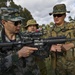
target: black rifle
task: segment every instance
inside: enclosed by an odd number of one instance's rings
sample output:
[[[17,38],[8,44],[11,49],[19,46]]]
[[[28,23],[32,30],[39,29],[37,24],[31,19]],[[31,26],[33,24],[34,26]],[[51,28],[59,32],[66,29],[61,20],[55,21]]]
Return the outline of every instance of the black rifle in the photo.
[[[23,41],[19,42],[10,42],[4,43],[0,43],[0,48],[2,48],[2,51],[4,47],[4,51],[7,47],[10,48],[8,47],[13,47],[15,49],[17,45],[21,45],[21,47],[26,46],[37,47],[38,49],[38,51],[36,51],[33,53],[35,56],[39,56],[43,58],[48,57],[50,52],[50,48],[52,44],[63,44],[68,41],[75,41],[75,38],[70,39],[72,38],[67,38],[64,36],[62,37],[63,36],[57,37],[41,38],[42,37],[33,38],[29,37],[30,40],[25,41],[27,40],[23,38]],[[9,50],[10,50],[10,49],[9,48]]]

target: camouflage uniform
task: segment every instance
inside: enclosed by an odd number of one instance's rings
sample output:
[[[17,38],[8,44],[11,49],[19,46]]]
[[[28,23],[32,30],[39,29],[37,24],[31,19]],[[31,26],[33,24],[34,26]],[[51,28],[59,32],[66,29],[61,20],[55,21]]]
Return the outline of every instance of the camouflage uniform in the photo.
[[[54,75],[52,74],[52,67],[51,67],[51,56],[49,52],[49,56],[44,59],[44,62],[45,62],[45,67],[44,67],[46,72],[44,75]],[[49,35],[48,35],[48,32],[50,34],[50,27],[47,27],[47,29],[44,30],[45,33],[47,33],[47,34],[46,34],[43,36],[44,38],[48,38]],[[42,73],[44,70],[42,70]],[[47,47],[46,50],[47,50]],[[43,74],[42,75],[43,75]]]
[[[24,57],[19,59],[17,52],[17,49],[15,48],[18,48],[18,51],[21,47],[21,45],[18,45],[18,46],[14,48],[12,47],[6,48],[8,47],[2,48],[0,48],[0,75],[40,75],[40,73],[39,69],[36,64],[34,60],[32,58],[34,57],[28,56],[30,57],[24,58]],[[17,42],[21,42],[22,41],[21,37],[19,33],[14,35],[16,35],[16,40],[13,40],[13,41],[8,39],[8,37],[6,36],[4,28],[3,28],[0,34],[0,42],[15,42],[16,41]],[[12,21],[14,20],[15,21],[22,20],[22,18],[17,14],[19,13],[15,11],[17,10],[13,10],[13,13],[8,11],[8,7],[6,11],[10,12],[9,13],[8,15],[2,15],[2,19],[6,20],[4,19],[8,20],[8,19]],[[11,16],[9,16],[10,13]]]
[[[34,58],[36,63],[38,66],[40,70],[41,75],[47,75],[47,71],[45,61],[45,59],[35,56]],[[31,20],[28,20],[26,25],[25,28],[27,29],[28,26],[32,25],[36,25],[36,26],[38,30],[38,25],[36,21],[33,19],[29,19]],[[26,32],[28,32],[27,30]]]
[[[56,73],[51,75],[75,75],[75,56],[74,52],[75,54],[74,49],[71,49],[67,51],[63,50],[62,52],[51,52],[51,57],[52,67],[53,71],[51,71]],[[74,33],[75,35],[74,28],[75,30],[75,26],[74,23],[64,22],[64,23],[61,27],[59,26],[54,25],[51,29],[50,31],[52,31],[48,34],[51,36],[57,37],[58,36],[65,36],[69,38],[74,38],[75,37]],[[53,13],[50,13],[50,15],[53,14],[60,14],[68,12],[66,10],[66,8],[64,4],[58,4],[60,5],[56,5],[53,10]],[[67,42],[65,43],[70,43],[68,42]],[[74,41],[73,43],[75,44]]]

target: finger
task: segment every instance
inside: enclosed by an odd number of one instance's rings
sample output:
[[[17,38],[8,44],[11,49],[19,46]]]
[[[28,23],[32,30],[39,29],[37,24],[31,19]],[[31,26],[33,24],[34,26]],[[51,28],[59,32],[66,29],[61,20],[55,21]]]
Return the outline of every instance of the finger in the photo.
[[[54,48],[53,50],[49,50],[55,52],[57,51],[55,50]]]
[[[28,52],[27,55],[28,57],[30,54],[30,52]]]
[[[62,44],[57,44],[58,46],[62,46]]]
[[[28,57],[30,55],[28,54],[26,55],[24,55],[24,57]]]
[[[35,51],[30,51],[30,53],[33,53]]]
[[[60,48],[59,50],[58,48],[57,52],[61,52]]]
[[[29,48],[29,50],[34,51],[34,50],[38,50],[38,48],[31,48],[33,47]]]
[[[29,56],[29,52],[28,54],[24,54],[23,57],[28,57]]]

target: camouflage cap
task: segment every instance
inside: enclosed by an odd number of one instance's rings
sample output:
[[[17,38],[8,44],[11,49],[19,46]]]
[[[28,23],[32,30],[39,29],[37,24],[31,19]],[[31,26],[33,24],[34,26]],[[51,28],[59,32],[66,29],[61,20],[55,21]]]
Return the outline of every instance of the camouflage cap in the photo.
[[[31,25],[36,25],[38,28],[38,23],[35,21],[37,20],[31,19],[29,20],[28,20],[26,25],[25,28],[26,28]]]
[[[23,19],[25,18],[21,17],[19,11],[17,9],[4,7],[2,8],[0,8],[0,16],[1,14],[0,19],[1,19],[13,21],[18,21]]]
[[[69,13],[71,12],[66,10],[66,5],[64,4],[58,4],[53,7],[53,12],[51,13],[49,13],[49,15],[56,14],[63,14],[67,12],[68,13]]]

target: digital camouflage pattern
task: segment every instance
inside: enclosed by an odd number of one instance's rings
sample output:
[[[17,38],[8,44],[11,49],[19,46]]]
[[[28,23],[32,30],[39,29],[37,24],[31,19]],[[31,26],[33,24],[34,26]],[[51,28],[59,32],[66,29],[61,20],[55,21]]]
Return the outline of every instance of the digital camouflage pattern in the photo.
[[[16,52],[18,51],[15,49],[13,50],[9,50],[7,53],[7,55],[6,52],[4,53],[6,56],[5,57],[1,57],[1,56],[0,54],[0,59],[4,59],[3,60],[3,63],[2,60],[0,60],[0,72],[1,74],[0,75],[40,75],[40,71],[33,58],[34,58],[32,55],[26,58],[23,58],[19,59]],[[19,42],[22,40],[20,38],[17,34],[16,36],[16,41]],[[10,40],[6,37],[5,37],[7,42],[10,42]],[[0,43],[2,41],[0,38]],[[2,65],[3,68],[1,68]],[[19,46],[20,46],[20,45],[19,44]],[[5,61],[6,60],[8,61]],[[5,70],[4,71],[4,69],[5,69]],[[2,73],[2,71],[3,71],[3,72]]]
[[[25,19],[24,18],[20,16],[20,14],[18,10],[19,9],[12,8],[8,7],[10,8],[5,7],[1,7],[3,8],[0,8],[0,19],[3,19],[7,21],[8,20],[13,21],[17,21]]]
[[[52,66],[53,71],[52,69],[53,74],[52,75],[75,75],[75,50],[73,49],[68,50],[67,53],[64,49],[62,52],[55,52],[57,53],[51,52],[51,60],[52,64],[51,62]],[[50,30],[51,32],[47,35],[53,36],[51,37],[55,36],[53,37],[61,36],[65,36],[69,38],[75,38],[75,34],[74,36],[75,32],[75,24],[73,23],[71,23],[65,22],[63,26],[59,27],[61,26],[58,26],[54,25]],[[74,40],[73,43],[75,44]],[[70,42],[65,42],[68,43]],[[55,73],[56,74],[54,74],[54,73]]]
[[[40,71],[37,65],[34,60],[34,56],[32,56],[32,55],[26,58],[20,58],[20,60],[17,54],[17,51],[21,48],[21,45],[18,45],[18,46],[14,48],[12,47],[14,49],[7,50],[9,49],[3,48],[3,51],[1,47],[0,49],[0,75],[40,75]],[[14,9],[10,8],[12,9],[7,8],[3,8],[1,9],[0,10],[0,16],[1,14],[0,19],[1,19],[13,21],[19,21],[20,19],[20,22],[23,18],[19,16],[19,15],[16,9],[12,8]],[[4,28],[3,28],[1,32],[0,30],[0,42],[14,42],[12,41],[17,42],[21,42],[22,41],[21,37],[19,33],[17,34],[16,35],[16,40],[12,40],[14,41],[8,39],[8,37],[6,36]],[[16,49],[17,47],[18,49],[18,50]],[[1,12],[4,11],[3,13]]]

